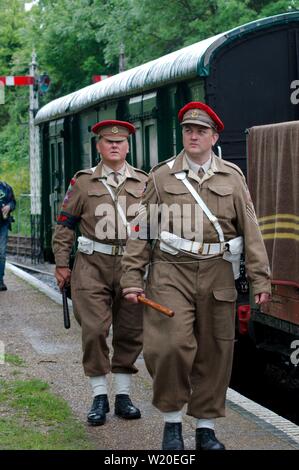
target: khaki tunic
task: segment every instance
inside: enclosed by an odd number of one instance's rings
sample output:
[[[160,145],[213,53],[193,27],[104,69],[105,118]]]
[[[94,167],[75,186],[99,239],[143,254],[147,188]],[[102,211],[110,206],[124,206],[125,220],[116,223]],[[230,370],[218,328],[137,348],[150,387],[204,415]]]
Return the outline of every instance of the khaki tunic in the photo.
[[[134,364],[142,348],[142,307],[138,305],[132,307],[121,298],[119,283],[121,272],[121,256],[105,254],[95,251],[90,255],[77,251],[71,279],[72,298],[75,316],[82,329],[83,363],[86,376],[96,376],[107,374],[110,370],[114,372],[131,373],[138,372]],[[129,222],[136,216],[147,178],[145,173],[127,164],[119,185],[114,182],[112,177],[105,172],[101,161],[96,168],[79,171],[72,180],[63,203],[53,238],[53,250],[57,267],[68,267],[70,254],[75,238],[75,229],[78,223],[82,235],[97,242],[122,247],[126,244],[127,230],[115,207],[115,203],[102,181],[106,181],[112,189]],[[111,324],[113,325],[113,355],[110,365],[109,350],[106,340]]]
[[[129,239],[122,262],[124,272],[121,281],[121,288],[144,287],[143,277],[146,265],[150,264],[146,292],[148,297],[173,309],[176,313],[173,318],[168,318],[147,307],[144,318],[144,357],[149,371],[153,379],[153,404],[163,412],[179,410],[188,402],[188,413],[198,418],[212,418],[225,415],[225,397],[231,374],[235,321],[235,303],[237,296],[231,263],[223,259],[221,255],[208,256],[184,254],[171,255],[160,250],[159,241],[153,244],[150,239]],[[176,172],[186,171],[190,182],[219,221],[226,241],[243,234],[247,274],[252,286],[254,294],[271,291],[269,263],[248,190],[243,175],[238,167],[213,155],[210,169],[201,179],[189,168],[183,151],[175,159],[172,169],[165,163],[154,168],[150,176],[139,217],[140,226],[144,226],[144,219],[149,226],[151,206],[158,204],[160,212],[163,206],[169,206],[175,202],[182,210],[173,217],[170,211],[169,222],[162,216],[159,222],[158,231],[162,231],[167,221],[170,232],[175,233],[187,223],[194,234],[193,239],[209,243],[219,243],[217,231],[205,215],[201,214],[201,225],[199,234],[194,215],[198,205],[184,184],[175,177]],[[189,218],[183,210],[184,204],[192,208]],[[151,234],[151,226],[147,232]]]

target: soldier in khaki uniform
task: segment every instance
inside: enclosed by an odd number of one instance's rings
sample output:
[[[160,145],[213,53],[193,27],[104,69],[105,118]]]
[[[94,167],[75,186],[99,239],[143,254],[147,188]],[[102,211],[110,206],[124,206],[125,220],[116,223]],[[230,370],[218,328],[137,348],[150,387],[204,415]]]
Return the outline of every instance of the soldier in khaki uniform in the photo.
[[[102,159],[96,167],[78,172],[71,181],[60,212],[53,240],[53,248],[56,264],[56,278],[60,289],[71,280],[71,289],[75,316],[82,329],[83,363],[85,374],[90,378],[94,399],[88,418],[89,423],[96,426],[104,424],[109,407],[107,392],[107,375],[111,370],[114,375],[115,395],[115,414],[123,418],[130,419],[140,418],[140,412],[132,403],[129,396],[131,376],[138,371],[134,364],[142,348],[142,326],[143,318],[141,305],[130,306],[120,295],[121,260],[130,226],[130,221],[135,218],[148,175],[142,171],[134,168],[125,161],[129,149],[128,136],[136,130],[129,122],[106,120],[93,125],[92,130],[98,136],[97,149]],[[78,249],[72,274],[69,268],[69,257],[75,238],[75,228],[78,223],[81,235],[78,239]],[[110,365],[109,352],[106,340],[111,324],[113,325],[113,355]]]
[[[176,311],[174,318],[166,317],[147,307],[144,317],[144,356],[147,367],[153,379],[153,403],[163,414],[165,423],[162,450],[184,449],[182,433],[182,408],[188,403],[187,414],[196,417],[196,450],[224,450],[224,445],[217,440],[214,431],[214,418],[225,416],[225,398],[230,379],[233,355],[236,292],[234,279],[238,277],[239,259],[244,241],[247,275],[251,282],[256,303],[260,304],[268,301],[270,293],[269,263],[248,190],[241,170],[235,165],[217,157],[212,151],[224,124],[210,107],[200,102],[192,102],[180,109],[179,118],[182,125],[184,149],[179,155],[156,166],[151,172],[139,216],[140,237],[129,239],[122,262],[124,272],[121,281],[124,296],[132,303],[137,302],[137,294],[142,294],[144,287],[143,274],[148,263],[149,271],[146,292],[147,297]],[[157,232],[154,224],[158,213]],[[146,233],[146,239],[141,238]]]

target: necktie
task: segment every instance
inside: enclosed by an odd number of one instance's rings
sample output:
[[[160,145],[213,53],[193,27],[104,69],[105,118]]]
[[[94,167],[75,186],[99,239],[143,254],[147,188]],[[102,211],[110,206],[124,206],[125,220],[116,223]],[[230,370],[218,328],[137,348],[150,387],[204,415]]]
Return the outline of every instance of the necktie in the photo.
[[[199,178],[203,178],[203,177],[205,173],[205,172],[201,166],[199,170],[198,169],[198,174]]]
[[[118,185],[119,183],[119,176],[118,172],[112,172],[113,179],[116,184]]]

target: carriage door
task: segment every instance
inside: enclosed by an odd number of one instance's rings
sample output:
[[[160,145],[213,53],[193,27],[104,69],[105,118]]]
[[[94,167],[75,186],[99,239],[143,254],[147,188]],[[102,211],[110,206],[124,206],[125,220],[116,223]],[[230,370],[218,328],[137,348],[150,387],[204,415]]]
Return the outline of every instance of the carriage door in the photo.
[[[144,155],[143,153],[145,171],[147,171],[158,163],[158,150],[157,127],[157,92],[152,92],[154,93],[147,94],[143,96],[143,145]]]
[[[157,107],[157,93],[156,92],[137,96],[130,99],[129,106],[130,118],[136,128],[136,133],[131,138],[130,146],[131,150],[131,161],[133,165],[145,171],[147,171],[158,163],[158,150],[157,127],[156,111]]]
[[[49,149],[50,163],[50,191],[49,200],[51,212],[51,218],[52,228],[54,228],[58,213],[61,207],[65,192],[65,179],[64,156],[64,149],[63,126],[63,120],[50,123]]]

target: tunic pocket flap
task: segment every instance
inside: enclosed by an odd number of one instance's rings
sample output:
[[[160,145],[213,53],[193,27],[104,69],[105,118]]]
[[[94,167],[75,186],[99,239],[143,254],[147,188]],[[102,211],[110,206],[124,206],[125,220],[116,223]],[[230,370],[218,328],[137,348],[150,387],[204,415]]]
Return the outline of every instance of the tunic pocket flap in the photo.
[[[109,195],[108,191],[104,189],[102,190],[88,190],[88,196],[94,196],[101,197],[99,196]]]
[[[138,188],[127,188],[126,186],[125,191],[136,198],[140,198],[142,196],[144,187]]]
[[[209,185],[209,190],[216,194],[221,196],[225,196],[229,195],[233,193],[233,188],[229,186],[221,186]]]
[[[224,288],[222,289],[215,289],[213,290],[213,294],[215,299],[221,301],[232,302],[236,301],[237,297],[237,292],[235,288]]]
[[[166,192],[172,194],[184,194],[189,193],[188,189],[182,185],[172,184],[165,184],[164,187]]]

